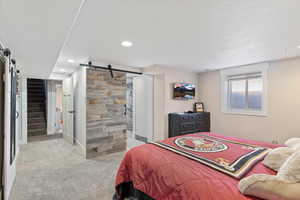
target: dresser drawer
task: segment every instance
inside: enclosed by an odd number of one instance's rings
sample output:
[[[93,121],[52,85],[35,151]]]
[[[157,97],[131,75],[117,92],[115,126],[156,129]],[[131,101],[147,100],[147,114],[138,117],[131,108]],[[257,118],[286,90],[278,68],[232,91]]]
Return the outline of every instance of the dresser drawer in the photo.
[[[193,122],[184,122],[186,123],[181,123],[179,128],[180,130],[180,132],[185,132],[185,131],[197,129],[196,126],[197,125]]]
[[[169,116],[169,137],[172,137],[191,133],[202,132],[209,132],[210,130],[210,113],[205,112],[203,113],[183,113],[185,114],[179,113],[170,113]]]

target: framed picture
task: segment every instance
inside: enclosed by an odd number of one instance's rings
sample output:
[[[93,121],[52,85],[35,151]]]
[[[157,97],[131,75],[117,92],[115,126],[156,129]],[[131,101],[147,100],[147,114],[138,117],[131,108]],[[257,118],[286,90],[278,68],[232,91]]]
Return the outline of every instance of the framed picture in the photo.
[[[195,112],[204,112],[204,104],[201,102],[197,102],[194,104],[194,108]]]

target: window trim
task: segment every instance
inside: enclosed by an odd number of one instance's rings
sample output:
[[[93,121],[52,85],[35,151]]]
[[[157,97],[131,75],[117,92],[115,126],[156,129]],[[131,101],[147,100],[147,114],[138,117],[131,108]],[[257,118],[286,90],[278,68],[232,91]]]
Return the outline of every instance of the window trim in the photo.
[[[221,81],[221,110],[223,113],[230,114],[244,115],[263,116],[267,116],[268,110],[267,100],[268,94],[268,90],[267,86],[268,80],[268,73],[269,64],[267,63],[262,63],[258,64],[250,65],[234,68],[225,69],[220,71]],[[229,77],[232,76],[247,74],[251,74],[249,73],[261,73],[261,75],[263,82],[262,104],[262,109],[259,111],[244,109],[233,109],[229,108],[229,95],[228,90],[230,86],[229,85]]]

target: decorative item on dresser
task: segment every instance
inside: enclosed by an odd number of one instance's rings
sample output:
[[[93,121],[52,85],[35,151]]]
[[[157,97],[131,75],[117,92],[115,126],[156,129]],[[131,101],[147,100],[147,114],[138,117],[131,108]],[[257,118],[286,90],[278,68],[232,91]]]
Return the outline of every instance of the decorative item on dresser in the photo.
[[[200,102],[196,102],[195,104],[194,102],[194,112],[204,112],[205,111],[204,108],[204,103]]]
[[[197,113],[169,113],[169,137],[173,137],[186,134],[200,132],[210,132],[210,113],[208,112],[199,112]]]

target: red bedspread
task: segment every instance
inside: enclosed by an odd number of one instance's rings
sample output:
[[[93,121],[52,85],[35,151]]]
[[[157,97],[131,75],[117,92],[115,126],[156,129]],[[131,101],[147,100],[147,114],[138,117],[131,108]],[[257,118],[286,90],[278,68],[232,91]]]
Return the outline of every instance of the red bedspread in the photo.
[[[255,199],[257,198],[247,197],[241,194],[237,187],[239,181],[221,172],[215,170],[185,157],[151,144],[146,144],[138,147],[134,148],[127,152],[119,168],[116,179],[116,186],[125,182],[133,182],[134,188],[143,192],[154,199],[161,200],[246,200]],[[211,133],[204,133],[208,135],[236,141],[246,143],[252,144],[264,147],[274,148],[279,146],[266,143],[241,139],[230,137],[226,137]],[[246,176],[253,174],[275,174],[275,172],[267,168],[266,169],[261,162],[254,166]],[[193,136],[194,134],[189,135]]]

